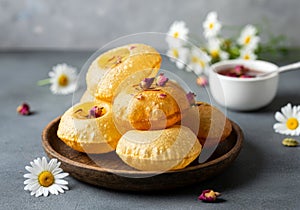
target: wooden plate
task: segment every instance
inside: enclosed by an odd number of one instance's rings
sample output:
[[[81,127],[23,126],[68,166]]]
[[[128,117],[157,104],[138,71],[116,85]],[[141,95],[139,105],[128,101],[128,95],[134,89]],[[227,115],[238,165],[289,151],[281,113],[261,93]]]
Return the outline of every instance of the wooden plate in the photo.
[[[114,152],[98,155],[89,155],[75,151],[63,143],[57,136],[57,132],[60,116],[48,124],[44,130],[42,136],[42,143],[45,151],[50,158],[56,158],[62,163],[61,167],[64,171],[69,172],[71,176],[79,180],[98,186],[118,190],[141,191],[160,190],[176,188],[201,182],[210,178],[218,174],[228,167],[237,157],[241,148],[243,140],[243,133],[238,125],[232,122],[233,130],[230,136],[223,142],[219,144],[217,148],[211,156],[206,162],[199,164],[198,161],[195,161],[185,168],[180,170],[169,171],[158,174],[153,172],[139,171],[128,166],[123,163]]]

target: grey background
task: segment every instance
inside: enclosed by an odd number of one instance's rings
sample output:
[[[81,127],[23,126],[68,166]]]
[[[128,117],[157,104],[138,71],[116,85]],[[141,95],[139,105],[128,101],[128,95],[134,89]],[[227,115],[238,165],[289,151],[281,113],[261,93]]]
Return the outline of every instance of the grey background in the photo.
[[[245,135],[243,149],[235,162],[228,169],[218,176],[197,185],[171,191],[150,193],[151,194],[121,192],[94,187],[68,177],[70,190],[63,195],[35,198],[23,190],[23,174],[26,173],[24,167],[35,158],[45,156],[41,143],[41,132],[50,121],[60,115],[72,105],[72,95],[62,96],[52,95],[48,87],[37,87],[35,82],[46,77],[51,68],[58,63],[65,62],[80,69],[96,49],[115,39],[125,35],[142,32],[166,32],[173,20],[185,20],[191,31],[198,36],[202,37],[202,23],[208,11],[217,10],[221,20],[228,25],[243,25],[247,23],[268,25],[272,33],[286,35],[290,46],[300,46],[299,13],[300,0],[210,0],[188,1],[178,0],[174,1],[146,0],[133,1],[101,0],[78,1],[66,0],[0,0],[0,162],[0,209],[66,209],[232,209],[297,209],[300,205],[300,173],[299,148],[286,148],[281,145],[281,141],[285,136],[274,133],[272,127],[275,122],[274,113],[289,102],[295,105],[300,105],[299,82],[299,71],[281,74],[277,96],[270,105],[256,112],[235,112],[228,110],[227,116],[240,125]],[[171,69],[181,78],[188,83],[193,91],[197,94],[198,100],[205,100],[202,89],[195,84],[196,75],[175,69],[174,65],[164,60],[163,67]],[[220,191],[225,202],[214,204],[207,204],[196,200],[201,191],[210,188]],[[27,101],[31,106],[35,114],[24,117],[16,114],[16,107],[23,101]],[[300,51],[293,51],[275,62],[281,65],[297,61],[300,56]],[[160,37],[156,40],[150,39],[155,45],[159,44]],[[135,36],[124,41],[137,40]],[[47,49],[52,51],[39,51],[39,49]],[[81,50],[76,52],[67,50]]]
[[[170,25],[176,20],[184,20],[192,33],[198,37],[202,37],[202,24],[208,12],[214,10],[218,12],[220,20],[226,25],[237,26],[241,26],[249,23],[263,26],[264,36],[267,36],[267,31],[273,34],[277,35],[281,34],[286,36],[290,46],[300,46],[300,15],[299,11],[300,7],[300,0],[294,0],[185,0],[150,0],[90,0],[86,1],[62,0],[0,0],[0,49],[25,49],[29,48],[66,49],[98,49],[108,42],[125,35],[143,32],[167,32]]]

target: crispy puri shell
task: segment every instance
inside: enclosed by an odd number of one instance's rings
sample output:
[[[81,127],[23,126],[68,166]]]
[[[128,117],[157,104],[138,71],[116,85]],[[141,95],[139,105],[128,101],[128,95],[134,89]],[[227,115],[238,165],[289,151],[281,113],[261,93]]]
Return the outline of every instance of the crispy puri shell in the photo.
[[[181,169],[185,167],[198,157],[202,148],[195,134],[188,128],[184,126],[180,126],[176,125],[167,129],[161,130],[144,131],[134,130],[129,131],[123,135],[118,144],[116,150],[116,152],[125,163],[134,168],[147,171],[163,171]]]
[[[185,117],[193,119],[190,123],[190,125],[185,125],[192,129],[196,134],[202,145],[205,143],[208,145],[212,145],[217,144],[221,141],[224,141],[230,134],[232,130],[232,126],[229,120],[220,110],[213,106],[207,103],[203,102],[197,102],[195,106],[191,107],[186,113]],[[198,119],[192,118],[198,114],[199,118],[199,122],[195,121]],[[192,125],[199,125],[196,127]]]
[[[152,77],[156,75],[160,67],[161,61],[162,60],[160,54],[153,48],[147,45],[141,44],[131,44],[116,48],[111,50],[99,56],[91,65],[87,73],[86,79],[89,92],[99,100],[112,101],[113,97],[116,95],[116,91],[123,80],[131,75],[136,73],[136,74],[129,83],[139,82],[146,77]],[[118,58],[121,58],[114,63],[110,63],[110,60]],[[106,62],[106,60],[109,65],[102,64]]]
[[[169,80],[164,87],[157,87],[153,89],[146,90],[131,88],[126,92],[122,95],[114,100],[114,104],[113,113],[115,119],[118,126],[124,128],[125,132],[132,129],[143,130],[154,130],[167,128],[172,126],[176,123],[181,120],[181,116],[183,111],[188,109],[190,105],[186,97],[185,91],[177,84]]]
[[[111,106],[108,102],[98,101],[96,102],[91,102],[81,103],[74,106],[65,112],[61,119],[58,129],[57,134],[59,138],[72,148],[80,152],[100,154],[98,153],[106,153],[115,150],[117,143],[121,136],[117,130],[114,124],[112,117]],[[82,118],[78,117],[78,110],[83,110],[83,112],[88,113],[93,106],[103,107],[104,115],[100,117],[96,118]]]

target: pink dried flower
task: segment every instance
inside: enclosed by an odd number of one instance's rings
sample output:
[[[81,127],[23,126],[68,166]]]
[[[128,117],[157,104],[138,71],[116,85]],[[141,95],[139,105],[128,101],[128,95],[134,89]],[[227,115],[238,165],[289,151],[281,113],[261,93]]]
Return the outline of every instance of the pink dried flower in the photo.
[[[243,65],[237,65],[236,67],[235,65],[235,69],[234,67],[235,72],[237,75],[241,75],[243,73],[244,67]]]
[[[201,195],[198,198],[198,200],[201,200],[205,202],[215,202],[218,196],[219,197],[221,194],[218,192],[216,192],[212,190],[207,189],[209,190],[206,190],[202,191]]]
[[[144,90],[149,89],[151,86],[154,80],[154,78],[147,78],[143,79],[140,83],[140,87]]]
[[[158,97],[162,99],[167,97],[167,95],[163,93],[159,94]]]
[[[167,77],[166,78],[162,72],[161,75],[160,73],[156,80],[157,87],[158,86],[163,86],[167,83],[169,79]]]
[[[94,106],[94,107],[89,110],[89,118],[97,118],[101,116],[102,114],[103,107]]]
[[[30,106],[26,103],[24,103],[20,105],[17,107],[17,112],[21,115],[30,115],[31,114],[30,110]]]
[[[194,93],[190,92],[186,94],[187,99],[190,105],[192,105],[196,104],[195,98],[196,96]]]
[[[132,50],[136,48],[136,46],[132,45],[132,47],[131,45],[129,49]]]
[[[197,79],[197,83],[199,86],[206,87],[204,86],[208,85],[208,81],[206,77],[204,76],[199,76]]]

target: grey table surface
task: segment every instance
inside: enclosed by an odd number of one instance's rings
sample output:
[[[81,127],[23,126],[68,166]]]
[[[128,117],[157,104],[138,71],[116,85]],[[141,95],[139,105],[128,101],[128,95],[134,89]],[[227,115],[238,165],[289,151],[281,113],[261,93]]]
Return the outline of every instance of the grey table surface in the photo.
[[[35,198],[23,189],[23,176],[26,172],[24,168],[29,162],[38,157],[46,156],[41,143],[41,133],[44,127],[53,119],[62,113],[72,105],[72,95],[60,96],[51,94],[49,87],[36,87],[36,82],[40,79],[46,78],[49,71],[54,64],[65,62],[80,69],[85,62],[93,52],[68,52],[44,51],[24,52],[0,52],[0,114],[1,118],[0,125],[0,190],[0,209],[297,209],[300,205],[300,147],[292,148],[283,147],[280,142],[285,136],[274,133],[272,126],[275,122],[274,113],[289,102],[295,105],[300,104],[299,80],[300,72],[294,71],[280,75],[279,87],[277,95],[273,102],[268,106],[255,112],[235,112],[227,110],[228,117],[239,124],[244,131],[245,139],[241,153],[233,164],[221,174],[207,181],[196,185],[170,191],[147,193],[122,192],[95,187],[76,180],[68,176],[70,190],[58,196],[53,195],[46,197]],[[200,202],[197,198],[201,191],[210,188],[222,192],[223,202],[212,204]],[[189,83],[191,88],[200,100],[203,90],[195,84],[196,75],[178,70],[174,70],[183,80]],[[35,114],[28,116],[21,116],[16,114],[16,107],[23,101],[29,102]],[[298,60],[300,56],[299,51],[277,61],[280,65]],[[171,68],[170,64],[164,64]]]

